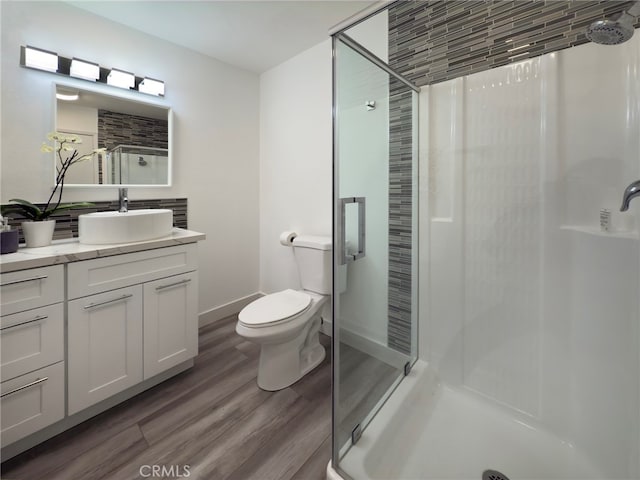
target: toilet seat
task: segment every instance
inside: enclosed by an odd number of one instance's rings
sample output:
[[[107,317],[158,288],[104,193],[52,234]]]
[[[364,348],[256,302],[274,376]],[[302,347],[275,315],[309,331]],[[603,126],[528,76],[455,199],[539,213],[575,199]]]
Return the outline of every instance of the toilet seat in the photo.
[[[255,328],[271,326],[287,322],[296,317],[301,313],[308,309],[312,301],[311,297],[307,293],[290,289],[268,295],[256,300],[244,308],[239,314],[239,319],[240,323],[248,327]]]

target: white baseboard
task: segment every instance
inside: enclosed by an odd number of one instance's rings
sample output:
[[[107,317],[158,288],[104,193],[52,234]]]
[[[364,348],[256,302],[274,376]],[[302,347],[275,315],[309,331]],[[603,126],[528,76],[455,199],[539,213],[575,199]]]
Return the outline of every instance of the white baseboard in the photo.
[[[371,339],[365,337],[343,327],[344,328],[340,328],[339,336],[340,342],[348,345],[390,365],[395,368],[402,369],[407,361],[410,361],[410,357]]]
[[[247,296],[208,310],[199,314],[199,327],[205,326],[239,312],[247,305],[258,298],[263,297],[263,293],[258,292]]]
[[[330,337],[332,336],[332,322],[324,319],[320,329],[320,332]]]

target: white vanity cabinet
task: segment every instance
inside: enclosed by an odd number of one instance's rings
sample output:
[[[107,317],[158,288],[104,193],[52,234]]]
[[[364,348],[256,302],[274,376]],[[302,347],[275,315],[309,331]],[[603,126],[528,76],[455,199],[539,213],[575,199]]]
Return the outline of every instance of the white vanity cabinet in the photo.
[[[64,396],[64,267],[59,265],[47,267],[16,271],[0,275],[0,301],[1,305],[0,330],[0,355],[1,359],[0,376],[1,443],[3,447],[54,423],[63,418],[65,413]]]
[[[195,243],[71,263],[68,267],[68,394],[69,414],[73,414],[129,388],[197,355],[197,255]]]
[[[198,281],[197,272],[188,273],[145,283],[143,292],[144,304],[143,330],[144,334],[144,379],[150,378],[197,355],[198,347],[198,333],[197,310]]]
[[[143,377],[142,355],[143,335],[142,286],[138,285],[73,300],[68,303],[68,414],[73,414],[122,391],[142,381]]]
[[[4,461],[192,367],[198,351],[198,275],[197,242],[206,238],[202,233],[174,228],[170,236],[142,242],[98,246],[81,244],[74,239],[55,241],[51,246],[36,248],[20,248],[17,252],[0,256],[0,386],[1,456]]]

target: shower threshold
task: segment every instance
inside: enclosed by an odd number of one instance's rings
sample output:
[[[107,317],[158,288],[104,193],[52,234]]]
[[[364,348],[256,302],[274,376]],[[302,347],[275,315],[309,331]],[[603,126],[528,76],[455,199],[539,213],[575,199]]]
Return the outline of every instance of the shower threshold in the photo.
[[[448,387],[440,382],[435,373],[425,362],[419,360],[405,379],[367,427],[358,443],[352,447],[340,462],[340,468],[352,478],[360,480],[369,479],[419,479],[423,480],[448,479],[481,480],[485,471],[501,472],[504,478],[549,479],[601,479],[606,477],[592,465],[585,454],[567,442],[542,429],[533,427],[507,414],[505,409],[497,408],[467,390]],[[343,478],[329,465],[327,479],[338,480]]]

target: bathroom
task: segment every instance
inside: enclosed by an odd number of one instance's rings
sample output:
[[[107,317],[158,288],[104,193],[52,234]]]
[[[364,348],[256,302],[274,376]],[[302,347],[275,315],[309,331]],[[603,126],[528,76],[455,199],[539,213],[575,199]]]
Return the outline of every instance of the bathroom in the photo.
[[[521,61],[521,75],[528,90],[513,91],[513,98],[495,86],[493,96],[474,97],[469,90],[508,82],[507,65],[466,76],[437,76],[424,82],[426,67],[391,64],[422,90],[412,113],[419,116],[420,162],[413,160],[414,199],[412,236],[419,232],[420,257],[413,255],[410,328],[393,331],[401,346],[387,348],[387,314],[384,295],[355,299],[375,286],[377,273],[393,260],[385,257],[386,232],[367,235],[367,257],[378,264],[355,261],[349,267],[346,296],[340,302],[345,322],[340,331],[341,340],[358,349],[380,343],[392,359],[391,388],[402,389],[399,372],[417,357],[438,366],[441,378],[526,419],[540,420],[568,445],[578,444],[602,473],[584,478],[639,478],[638,447],[640,426],[638,330],[638,206],[632,201],[626,214],[619,212],[623,190],[640,176],[638,158],[637,70],[640,59],[637,35],[621,46],[581,45]],[[171,187],[129,188],[129,202],[187,198],[187,228],[207,235],[198,245],[199,302],[197,310],[202,331],[235,314],[262,295],[300,286],[293,252],[278,242],[282,231],[328,235],[332,230],[332,44],[329,33],[260,73],[239,68],[91,13],[78,2],[2,2],[2,203],[16,197],[42,201],[51,187],[51,175],[38,148],[53,125],[52,83],[69,80],[20,67],[19,46],[28,44],[164,80],[167,89],[161,103],[172,108],[173,161]],[[434,478],[442,472],[404,475],[393,465],[383,465],[378,475],[368,465],[357,467],[356,453],[371,443],[368,423],[379,405],[370,405],[372,414],[333,429],[348,432],[331,448],[331,409],[323,404],[321,418],[309,419],[311,441],[303,430],[296,431],[297,446],[324,468],[332,456],[343,478]],[[383,59],[398,53],[386,43],[392,19],[381,15],[346,33]],[[371,188],[365,192],[340,192],[341,196],[367,196],[367,215],[377,211],[375,194],[385,197],[389,182],[355,163],[352,189]],[[386,144],[379,137],[357,129],[339,138],[352,141],[340,148],[369,148],[363,155],[371,161],[384,161]],[[584,30],[592,22],[621,12],[633,2],[587,2],[575,26]],[[302,470],[306,461],[293,466],[276,444],[250,466],[260,473],[260,462],[287,478]],[[114,202],[117,188],[65,187],[65,201]],[[358,101],[355,124],[386,114],[385,99],[374,90]],[[511,478],[577,478],[558,473],[513,473],[489,461],[475,474],[444,472],[446,478],[481,478],[484,470],[498,469]],[[486,119],[469,138],[464,115],[480,119],[485,103],[519,106],[507,116]],[[256,347],[242,342],[244,349],[216,359],[233,367],[256,359]],[[497,141],[506,143],[504,156],[492,155],[482,129],[496,123]],[[329,349],[323,366],[314,371],[328,391],[317,394],[330,401]],[[53,451],[32,460],[48,478],[47,461],[65,478]],[[413,452],[406,443],[413,434],[400,434],[394,454],[407,461]],[[464,158],[472,153],[490,164],[464,171]],[[550,2],[559,12],[547,12],[549,25],[568,14],[561,8],[568,2]],[[599,216],[604,208],[610,215],[609,233],[600,229]],[[388,384],[377,388],[373,404],[385,402]],[[94,460],[105,451],[94,444],[83,453]],[[451,186],[475,177],[479,190]],[[329,27],[368,5],[361,1]],[[526,45],[527,28],[521,27],[516,48]],[[356,233],[348,234],[349,248],[359,247]],[[360,370],[363,385],[377,372]],[[363,437],[347,439],[360,422]],[[218,477],[233,472],[230,457]],[[129,2],[131,19],[139,12],[137,2]],[[418,31],[424,22],[419,15],[410,21]],[[367,229],[376,228],[377,217],[367,217]],[[203,342],[208,345],[217,337],[213,328]],[[134,436],[133,455],[144,440]],[[239,380],[223,374],[225,386]],[[524,18],[526,11],[501,15]],[[513,158],[520,169],[505,168]],[[303,379],[300,388],[314,389]],[[512,136],[505,132],[519,124]]]

